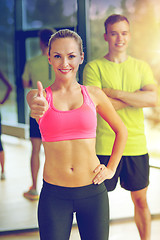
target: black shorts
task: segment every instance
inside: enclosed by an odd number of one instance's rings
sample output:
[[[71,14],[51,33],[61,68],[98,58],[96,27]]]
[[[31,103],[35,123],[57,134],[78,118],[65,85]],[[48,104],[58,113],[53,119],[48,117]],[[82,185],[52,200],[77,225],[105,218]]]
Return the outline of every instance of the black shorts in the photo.
[[[120,183],[121,187],[127,190],[132,191],[137,191],[143,189],[149,185],[149,157],[148,152],[147,154],[138,156],[123,156],[118,166],[115,174],[113,178],[108,180],[105,180],[105,184],[108,191],[113,191],[115,188],[117,184],[118,180],[119,177],[120,179]],[[110,156],[98,155],[97,156],[99,159],[101,164],[103,164],[107,166]]]
[[[3,149],[1,137],[1,113],[0,115],[0,152],[4,150]]]
[[[40,138],[41,140],[41,134],[39,128],[39,126],[37,122],[34,118],[30,117],[30,138]]]

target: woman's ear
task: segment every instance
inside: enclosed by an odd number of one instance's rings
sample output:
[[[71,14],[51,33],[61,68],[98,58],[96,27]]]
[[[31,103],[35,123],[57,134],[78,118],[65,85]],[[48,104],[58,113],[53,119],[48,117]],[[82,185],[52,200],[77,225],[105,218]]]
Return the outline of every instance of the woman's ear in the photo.
[[[82,52],[81,59],[80,65],[81,64],[82,64],[84,60],[84,52]]]
[[[49,53],[47,53],[48,59],[49,64],[51,64],[50,56]]]

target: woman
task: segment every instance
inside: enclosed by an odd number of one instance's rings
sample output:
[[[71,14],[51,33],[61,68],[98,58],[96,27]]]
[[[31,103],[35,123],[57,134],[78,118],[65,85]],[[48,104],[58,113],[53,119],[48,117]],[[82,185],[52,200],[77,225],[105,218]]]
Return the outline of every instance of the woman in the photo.
[[[65,240],[69,239],[74,212],[76,213],[76,217],[81,239],[86,240],[108,240],[109,219],[108,198],[107,192],[103,180],[112,178],[114,174],[123,152],[127,138],[127,130],[123,123],[115,111],[106,95],[98,88],[90,86],[86,87],[79,84],[76,80],[76,74],[78,70],[79,64],[82,64],[84,57],[81,38],[75,32],[65,29],[57,32],[50,37],[48,59],[54,70],[55,74],[55,82],[48,88],[44,90],[40,82],[37,83],[38,90],[31,90],[26,97],[31,110],[31,115],[38,121],[45,152],[45,160],[43,178],[44,179],[39,201],[38,216],[41,240]],[[111,127],[115,133],[115,140],[111,157],[107,167],[101,164],[96,156],[95,149],[96,125],[97,123],[96,112],[100,114],[103,118]]]

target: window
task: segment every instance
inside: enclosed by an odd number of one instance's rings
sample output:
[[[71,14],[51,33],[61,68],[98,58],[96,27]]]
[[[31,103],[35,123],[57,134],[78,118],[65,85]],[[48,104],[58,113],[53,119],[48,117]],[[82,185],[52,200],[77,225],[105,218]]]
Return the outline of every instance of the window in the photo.
[[[0,14],[1,18],[0,27],[0,43],[1,47],[0,62],[0,70],[12,85],[13,89],[10,95],[8,100],[2,105],[1,106],[2,120],[6,122],[13,122],[13,123],[17,122],[17,118],[16,97],[15,77],[14,70],[14,2],[13,0],[3,1],[5,0],[1,1]],[[6,91],[6,88],[0,79],[0,98],[2,99]]]
[[[22,27],[23,25],[23,30],[33,29],[37,29],[47,27],[53,27],[57,28],[66,27],[72,27],[77,25],[77,14],[76,16],[77,10],[77,1],[75,0],[44,0],[24,0],[23,3],[23,22]]]

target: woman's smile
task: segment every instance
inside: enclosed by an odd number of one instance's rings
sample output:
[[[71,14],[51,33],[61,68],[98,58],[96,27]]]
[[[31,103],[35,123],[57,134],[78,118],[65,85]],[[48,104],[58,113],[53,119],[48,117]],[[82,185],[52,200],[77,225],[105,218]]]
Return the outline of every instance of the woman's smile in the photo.
[[[72,70],[70,69],[59,69],[60,72],[64,74],[66,74],[70,72]]]

